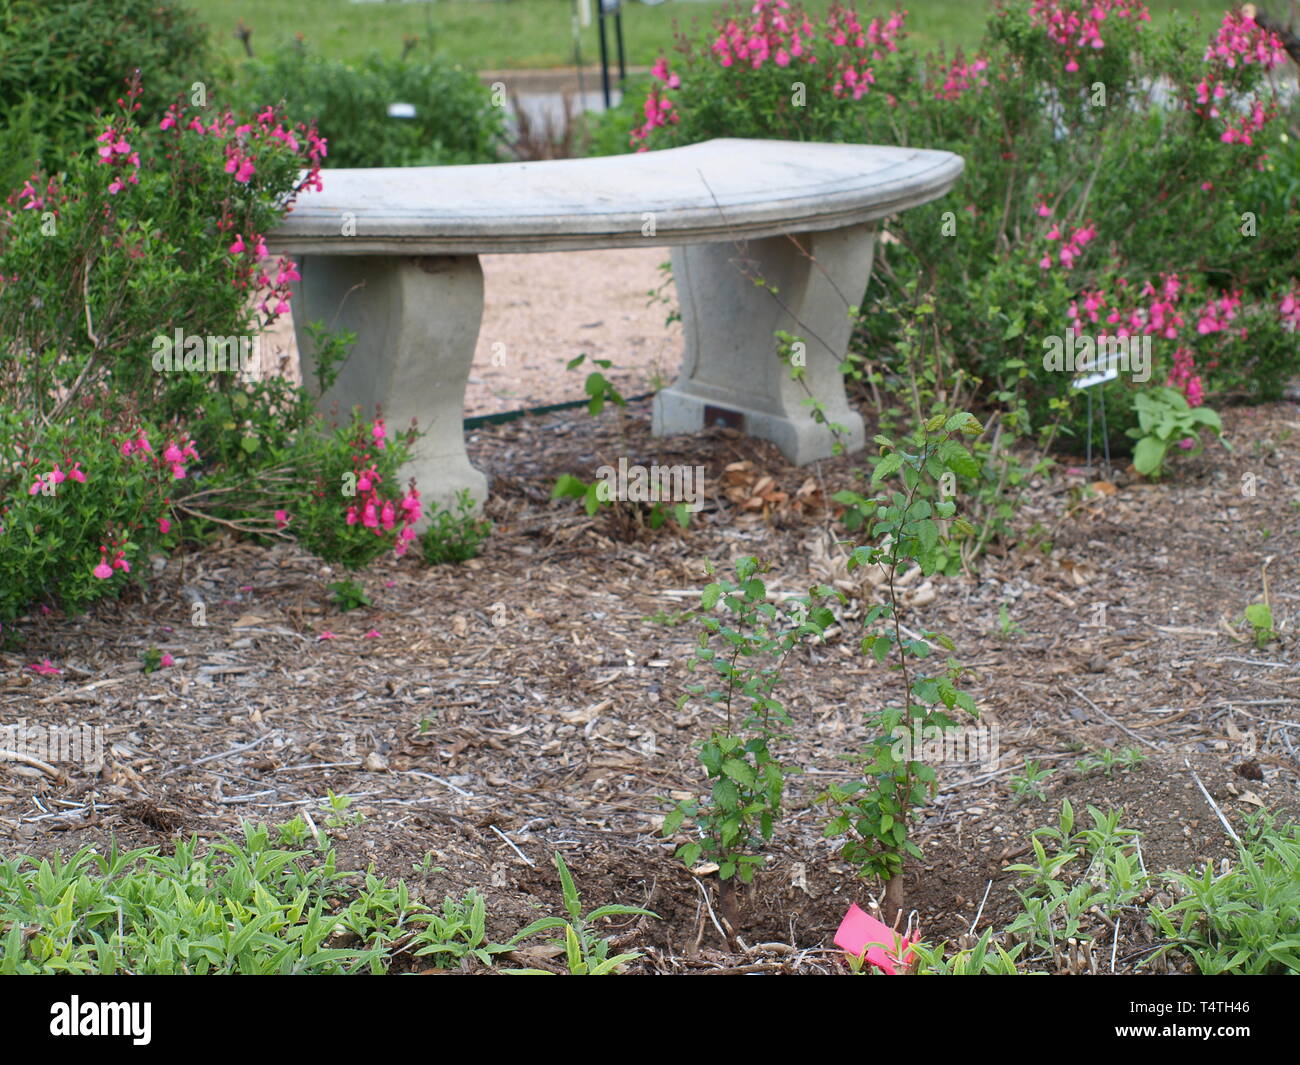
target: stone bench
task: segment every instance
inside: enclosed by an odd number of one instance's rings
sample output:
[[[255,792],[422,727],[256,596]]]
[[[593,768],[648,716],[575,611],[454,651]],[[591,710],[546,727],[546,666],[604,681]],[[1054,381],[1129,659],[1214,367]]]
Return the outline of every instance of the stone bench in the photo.
[[[870,276],[877,220],[944,195],[960,175],[964,161],[951,153],[897,147],[722,139],[675,149],[615,157],[450,167],[326,170],[323,191],[306,193],[268,240],[270,250],[295,256],[302,276],[293,297],[304,383],[315,385],[313,352],[303,325],[316,319],[357,333],[357,345],[319,404],[382,409],[390,428],[401,429],[414,417],[425,432],[403,477],[415,475],[426,502],[443,504],[465,487],[480,501],[486,497],[486,477],[469,464],[462,432],[464,393],[476,345],[484,298],[479,254],[670,245],[686,344],[680,377],[654,399],[653,432],[663,435],[696,431],[719,422],[772,441],[797,465],[830,455],[832,438],[803,405],[804,393],[779,358],[774,333],[782,329],[805,340],[806,385],[826,405],[827,417],[847,427],[850,449],[863,446],[863,421],[847,402],[839,368],[851,337],[847,306],[860,302]],[[775,296],[752,282],[757,275],[777,289]]]

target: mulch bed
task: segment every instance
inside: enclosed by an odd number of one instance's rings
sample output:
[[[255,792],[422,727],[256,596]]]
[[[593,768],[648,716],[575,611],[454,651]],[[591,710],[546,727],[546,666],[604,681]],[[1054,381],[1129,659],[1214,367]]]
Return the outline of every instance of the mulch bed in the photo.
[[[658,834],[667,796],[700,788],[694,745],[713,724],[710,708],[678,704],[699,627],[679,614],[697,603],[708,559],[724,572],[739,554],[770,561],[769,586],[792,594],[834,576],[822,500],[853,483],[853,457],[796,469],[769,446],[720,429],[693,438],[651,438],[646,405],[592,419],[580,410],[474,431],[470,459],[494,478],[488,512],[497,529],[480,557],[462,566],[428,568],[414,558],[378,563],[361,575],[373,606],[340,614],[324,587],[342,576],[295,548],[224,543],[166,561],[146,590],[72,620],[53,613],[21,624],[22,648],[0,653],[0,721],[103,726],[106,752],[98,771],[65,764],[56,778],[34,767],[0,761],[0,854],[40,854],[108,844],[169,846],[176,837],[230,833],[242,819],[279,823],[306,809],[320,825],[326,789],[351,796],[365,821],[332,831],[341,865],[404,878],[430,903],[475,885],[488,896],[489,932],[501,938],[560,904],[551,853],[562,851],[587,902],[645,905],[663,918],[622,922],[619,941],[647,952],[633,970],[656,972],[819,972],[841,967],[830,940],[847,906],[872,894],[822,835],[823,813],[812,801],[862,739],[862,712],[893,696],[894,675],[862,659],[853,630],[862,599],[843,610],[841,634],[791,656],[782,694],[798,725],[784,753],[809,772],[796,778],[765,869],[742,897],[744,949],[731,949],[715,925],[716,878],[684,869]],[[985,896],[978,927],[1000,927],[1016,913],[1014,863],[1033,827],[1054,823],[1061,801],[1125,811],[1123,824],[1140,830],[1147,869],[1188,868],[1235,852],[1192,778],[1193,769],[1233,823],[1261,804],[1292,818],[1299,807],[1300,665],[1294,650],[1300,610],[1300,408],[1284,403],[1224,412],[1235,452],[1213,445],[1157,485],[1121,475],[1084,500],[1061,471],[1031,488],[1017,523],[1050,531],[1053,549],[993,552],[976,577],[941,578],[907,610],[907,625],[951,634],[985,719],[1000,727],[999,770],[940,767],[940,789],[916,835],[926,858],[909,866],[908,901],[931,943],[967,933]],[[634,463],[705,465],[709,504],[683,533],[671,525],[654,533],[607,513],[588,519],[573,501],[548,502],[560,473],[584,475],[623,454]],[[1283,640],[1262,650],[1229,636],[1265,579]],[[1072,769],[1081,753],[1140,746],[1149,759],[1109,778]],[[1008,781],[1031,758],[1057,766],[1045,802],[1015,802]],[[1120,937],[1117,968],[1130,971],[1152,948],[1134,920]],[[151,646],[174,655],[175,666],[144,674],[140,654]],[[1025,635],[1003,637],[997,610],[1002,603]],[[25,667],[48,656],[63,673],[41,677]],[[1259,478],[1253,499],[1239,490],[1245,472]],[[190,624],[195,601],[205,604],[206,627]]]

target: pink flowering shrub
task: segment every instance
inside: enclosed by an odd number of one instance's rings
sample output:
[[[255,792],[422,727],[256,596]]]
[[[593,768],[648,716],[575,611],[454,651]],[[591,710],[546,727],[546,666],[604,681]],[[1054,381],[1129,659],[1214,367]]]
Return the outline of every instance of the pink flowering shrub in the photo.
[[[31,411],[39,422],[68,409],[69,395],[96,393],[112,415],[132,405],[147,407],[157,420],[190,419],[209,393],[230,397],[247,390],[235,374],[177,369],[160,373],[151,362],[159,338],[171,338],[177,329],[194,336],[249,337],[287,308],[289,285],[299,275],[290,259],[266,260],[265,237],[302,188],[317,187],[326,146],[310,127],[288,128],[273,107],[243,119],[221,109],[174,105],[161,120],[140,125],[140,84],[132,82],[115,113],[104,118],[88,149],[59,175],[33,174],[0,208],[0,401]],[[219,416],[190,428],[205,455],[232,415],[228,402]],[[262,293],[254,310],[248,306],[254,293]]]
[[[916,340],[906,329],[923,307],[935,307],[926,361],[981,380],[988,398],[1018,407],[1017,430],[1044,428],[1059,419],[1067,437],[1085,427],[1084,403],[1069,388],[1069,376],[1043,369],[1044,340],[1087,327],[1092,336],[1150,336],[1154,365],[1147,387],[1176,386],[1194,408],[1228,391],[1275,399],[1296,367],[1296,248],[1300,246],[1300,145],[1284,136],[1283,102],[1270,80],[1286,58],[1278,38],[1235,9],[1209,30],[1177,17],[1156,29],[1142,0],[1011,0],[996,7],[977,52],[913,57],[903,32],[905,12],[869,17],[836,7],[822,23],[779,0],[761,0],[717,19],[709,32],[680,42],[654,69],[655,85],[630,140],[650,150],[721,136],[906,144],[957,151],[967,162],[963,177],[946,197],[892,218],[885,224],[894,242],[880,250],[889,269],[875,271],[868,300],[898,313],[866,315],[856,326],[853,376],[883,371],[885,383],[906,381]],[[1131,424],[1138,383],[1126,378],[1106,389],[1113,436]]]
[[[681,58],[671,63],[663,56],[653,67],[655,82],[643,105],[643,120],[630,134],[630,144],[638,150],[691,142],[714,136],[757,136],[796,139],[840,139],[835,132],[853,126],[852,112],[841,106],[867,98],[880,77],[900,78],[899,43],[904,37],[905,10],[872,19],[862,19],[853,8],[836,3],[819,19],[798,4],[782,0],[758,0],[717,17],[713,31],[701,42],[681,34],[676,49]]]
[[[0,624],[7,624],[37,604],[50,604],[74,613],[102,597],[115,595],[148,568],[148,555],[175,542],[173,505],[179,484],[199,457],[189,439],[172,437],[148,425],[110,425],[90,408],[82,408],[76,421],[57,425],[35,446],[16,445],[11,434],[0,434],[9,445],[0,451],[0,479],[17,486],[0,504]]]
[[[405,552],[420,512],[418,493],[395,485],[411,436],[388,439],[381,420],[365,427],[366,448],[354,456],[351,436],[321,435],[309,394],[277,378],[251,382],[239,373],[156,360],[176,332],[203,340],[252,336],[286,309],[299,273],[291,259],[267,255],[266,237],[302,189],[318,187],[326,145],[310,126],[291,125],[271,106],[241,117],[220,107],[196,108],[179,102],[146,125],[141,122],[135,84],[87,140],[86,150],[59,175],[34,174],[10,194],[0,216],[0,623],[42,606],[77,610],[148,575],[148,554],[225,529],[262,539],[297,539],[327,561],[359,566],[385,551]],[[355,499],[344,499],[336,469],[354,470],[358,484]]]
[[[398,480],[398,468],[408,459],[414,432],[392,433],[381,416],[368,423],[355,412],[349,424],[339,428],[331,435],[303,445],[306,453],[299,463],[306,476],[295,507],[282,517],[290,531],[304,547],[323,558],[352,570],[362,568],[387,551],[400,558],[416,538],[415,525],[423,513],[419,493],[413,484],[403,487]]]

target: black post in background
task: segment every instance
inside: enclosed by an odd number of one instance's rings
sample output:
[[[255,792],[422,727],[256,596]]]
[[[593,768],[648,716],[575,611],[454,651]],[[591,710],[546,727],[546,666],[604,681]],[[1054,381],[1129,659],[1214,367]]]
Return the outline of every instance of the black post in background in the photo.
[[[624,38],[621,16],[621,0],[615,0],[614,15],[619,73],[619,88],[621,93],[626,79],[626,72]]]
[[[605,110],[609,110],[611,106],[611,98],[605,16],[606,12],[606,0],[598,0],[599,6],[599,36],[602,76],[602,87]]]

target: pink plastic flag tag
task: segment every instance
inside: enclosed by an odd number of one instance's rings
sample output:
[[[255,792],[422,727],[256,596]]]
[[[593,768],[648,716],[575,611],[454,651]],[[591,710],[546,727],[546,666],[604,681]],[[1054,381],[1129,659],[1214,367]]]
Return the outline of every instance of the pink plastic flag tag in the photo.
[[[898,955],[901,951],[907,951],[901,960],[904,968],[914,959],[910,947],[912,941],[897,933],[882,922],[872,917],[853,903],[841,923],[834,938],[835,944],[853,956],[858,957],[867,949],[866,961],[889,975],[897,975]],[[882,944],[896,944],[896,949],[887,953]],[[868,949],[868,944],[877,944]]]

